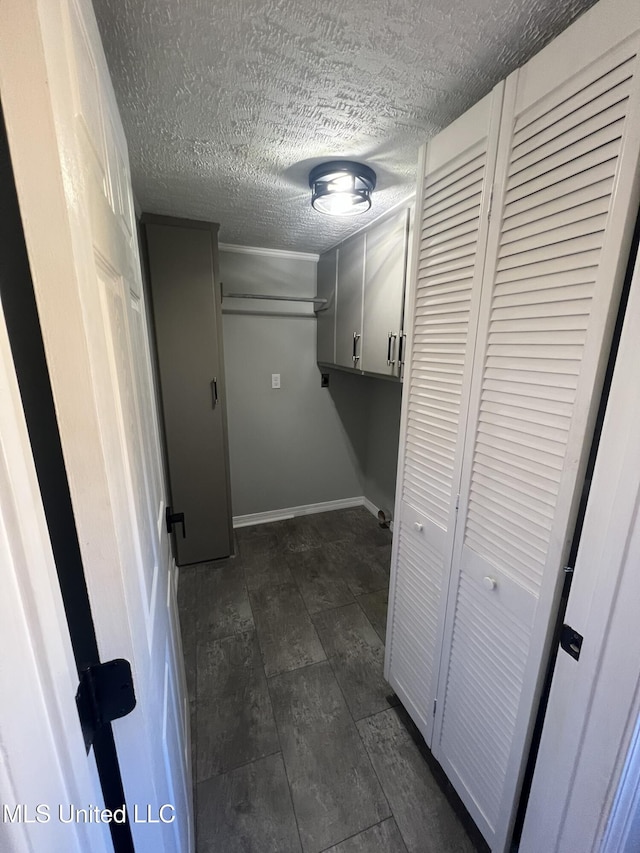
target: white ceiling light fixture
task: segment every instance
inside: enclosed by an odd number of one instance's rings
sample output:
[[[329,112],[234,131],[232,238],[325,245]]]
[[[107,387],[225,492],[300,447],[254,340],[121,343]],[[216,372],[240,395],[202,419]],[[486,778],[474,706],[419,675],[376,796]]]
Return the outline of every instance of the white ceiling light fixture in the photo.
[[[309,184],[312,191],[311,203],[314,209],[324,214],[340,216],[350,216],[368,211],[371,206],[371,194],[376,185],[376,174],[370,167],[352,161],[338,160],[321,164],[312,169],[309,175]]]

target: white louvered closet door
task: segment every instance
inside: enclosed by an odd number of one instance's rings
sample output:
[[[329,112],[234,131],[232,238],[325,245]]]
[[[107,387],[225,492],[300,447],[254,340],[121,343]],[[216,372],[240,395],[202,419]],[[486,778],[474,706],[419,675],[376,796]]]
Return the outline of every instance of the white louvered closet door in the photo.
[[[464,431],[486,238],[489,195],[495,164],[503,84],[429,144],[423,153],[422,174],[426,176],[416,209],[413,271],[406,326],[408,343],[403,404],[396,519],[392,560],[385,675],[430,744],[446,593],[456,516],[455,503],[461,468]]]
[[[433,750],[494,851],[504,851],[510,835],[549,636],[551,618],[559,591],[605,366],[638,203],[638,176],[640,87],[637,52],[639,17],[634,1],[605,0],[507,80],[479,323],[444,644]]]

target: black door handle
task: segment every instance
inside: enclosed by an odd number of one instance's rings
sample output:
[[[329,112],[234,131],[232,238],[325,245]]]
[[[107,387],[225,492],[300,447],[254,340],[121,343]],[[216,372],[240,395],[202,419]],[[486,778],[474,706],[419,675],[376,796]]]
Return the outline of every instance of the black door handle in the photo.
[[[184,512],[176,513],[172,513],[171,507],[167,506],[165,514],[166,522],[167,532],[171,534],[174,524],[182,524],[182,535],[183,539],[186,539],[186,529],[184,517]]]

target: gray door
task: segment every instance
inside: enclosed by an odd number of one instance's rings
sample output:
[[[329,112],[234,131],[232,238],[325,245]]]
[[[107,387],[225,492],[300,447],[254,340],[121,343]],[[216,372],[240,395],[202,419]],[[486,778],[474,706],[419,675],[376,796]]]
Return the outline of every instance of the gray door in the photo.
[[[399,351],[404,295],[408,227],[408,211],[404,210],[390,219],[385,220],[367,233],[365,268],[362,352],[359,367],[365,371],[391,376],[399,376]]]
[[[336,277],[337,273],[338,250],[334,249],[321,255],[318,262],[317,271],[317,296],[327,299],[326,305],[322,306],[317,311],[317,358],[318,362],[329,364],[335,364]]]
[[[172,513],[184,513],[184,534],[180,523],[173,528],[178,565],[205,561],[228,556],[232,549],[231,514],[221,338],[220,309],[214,273],[217,247],[217,226],[207,223],[144,216],[158,358]]]
[[[342,366],[360,369],[360,352],[362,329],[362,309],[365,235],[360,235],[340,245],[338,257],[338,287],[336,307],[336,363]]]

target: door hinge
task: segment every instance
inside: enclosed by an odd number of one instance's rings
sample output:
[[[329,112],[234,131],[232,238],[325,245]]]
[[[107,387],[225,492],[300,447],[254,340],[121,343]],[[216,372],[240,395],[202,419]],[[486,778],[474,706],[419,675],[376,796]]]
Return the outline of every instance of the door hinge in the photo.
[[[456,512],[457,512],[459,508],[459,504],[460,496],[458,493],[456,496],[455,508]]]
[[[561,648],[577,661],[579,658],[584,637],[568,625],[564,624],[562,628],[560,640]]]
[[[488,214],[487,218],[489,222],[491,219],[493,201],[494,189],[492,185],[490,192],[488,210]]]
[[[437,701],[438,700],[434,700],[433,705],[433,716],[435,716],[436,715]]]
[[[101,727],[129,714],[137,706],[130,663],[124,659],[116,659],[111,661],[92,665],[82,671],[76,695],[76,701],[86,748],[88,753],[97,733]]]

